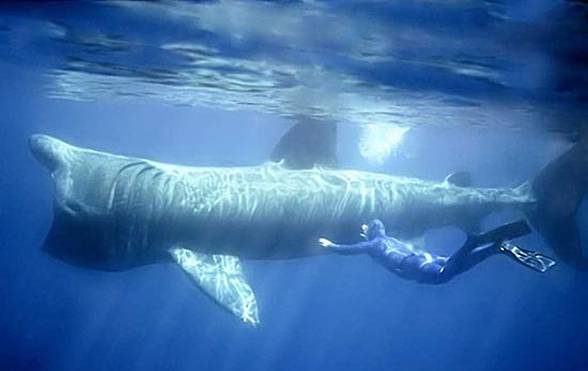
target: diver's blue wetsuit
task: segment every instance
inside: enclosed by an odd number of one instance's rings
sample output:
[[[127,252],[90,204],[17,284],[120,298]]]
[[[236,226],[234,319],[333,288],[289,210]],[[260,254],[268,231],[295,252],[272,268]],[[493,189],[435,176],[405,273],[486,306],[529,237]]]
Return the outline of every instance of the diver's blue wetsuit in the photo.
[[[546,257],[537,253],[521,249],[513,245],[504,244],[503,242],[529,233],[530,229],[525,222],[511,223],[481,235],[470,236],[462,247],[450,257],[436,256],[424,251],[416,249],[411,245],[400,241],[394,238],[386,236],[384,225],[380,220],[376,219],[363,229],[367,241],[349,245],[336,244],[325,239],[320,240],[321,244],[340,254],[368,254],[392,272],[406,279],[429,284],[439,284],[444,283],[459,274],[468,270],[480,262],[493,255],[503,252],[510,253],[519,262],[539,271],[545,271],[554,264]],[[543,259],[539,263],[536,259]]]

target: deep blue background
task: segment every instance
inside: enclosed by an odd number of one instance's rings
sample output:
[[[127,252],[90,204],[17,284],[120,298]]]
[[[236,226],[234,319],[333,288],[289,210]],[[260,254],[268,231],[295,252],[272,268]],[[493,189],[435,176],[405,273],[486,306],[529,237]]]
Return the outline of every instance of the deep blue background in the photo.
[[[326,256],[289,261],[245,261],[244,266],[260,305],[262,325],[254,329],[245,327],[199,292],[174,265],[151,266],[120,273],[97,272],[70,267],[43,254],[39,248],[51,222],[52,184],[45,170],[36,163],[26,147],[29,134],[40,132],[53,135],[75,144],[112,152],[189,165],[246,165],[264,162],[279,138],[293,122],[269,114],[244,110],[231,112],[209,108],[174,107],[149,98],[121,100],[108,96],[91,103],[46,98],[44,89],[51,78],[44,70],[62,50],[50,50],[55,44],[34,44],[42,58],[19,54],[32,44],[18,39],[23,49],[0,50],[0,243],[0,370],[468,370],[586,370],[588,342],[588,274],[577,273],[561,263],[544,276],[527,270],[502,257],[495,257],[439,288],[399,280],[365,257]],[[470,170],[476,186],[515,186],[535,175],[540,167],[567,147],[560,137],[536,131],[479,127],[470,129],[440,126],[411,129],[397,154],[378,169],[364,162],[357,150],[358,127],[348,123],[340,126],[339,156],[343,166],[441,180],[451,171]],[[437,75],[428,69],[410,69],[387,75],[393,68],[360,70],[327,58],[323,64],[408,90],[422,88],[453,92],[476,101],[506,96],[540,103],[554,97],[551,82],[536,89],[532,76],[501,88],[485,81]],[[439,14],[419,6],[399,9],[395,17],[428,30],[435,29],[451,39],[468,29],[480,29],[474,42],[485,37],[486,16],[459,12]],[[426,236],[428,246],[438,253],[450,253],[464,238],[456,229],[433,230]],[[582,73],[570,73],[581,86],[568,89],[573,99],[565,105],[584,101]],[[90,11],[68,20],[88,28],[97,28]],[[524,239],[525,246],[551,253],[536,234]],[[520,215],[504,214],[491,216],[484,224],[488,227]],[[586,235],[588,211],[585,204],[578,217],[582,232]],[[12,29],[34,30],[33,24],[11,19]],[[556,54],[562,64],[568,56],[546,47],[547,54]],[[53,7],[54,18],[64,18],[69,12]],[[366,7],[363,11],[376,18],[379,10]],[[149,28],[132,27],[129,33],[141,34]],[[519,35],[507,49],[523,39],[528,47],[529,39]],[[146,54],[137,58],[157,65]],[[353,15],[356,9],[343,7],[344,13]],[[571,50],[576,44],[573,38],[566,40]],[[279,59],[293,57],[282,50]]]
[[[247,328],[218,308],[188,282],[178,268],[172,265],[152,266],[121,273],[103,273],[73,268],[46,256],[38,249],[50,224],[52,188],[49,177],[27,151],[27,136],[42,131],[83,146],[187,164],[249,164],[262,162],[290,123],[261,114],[216,112],[202,109],[168,107],[154,102],[124,102],[80,103],[45,99],[36,91],[39,77],[33,69],[25,72],[15,66],[2,64],[4,87],[0,92],[1,117],[0,198],[0,369],[94,370],[284,370],[341,369],[450,370],[586,370],[587,277],[561,264],[544,276],[524,269],[499,256],[439,288],[400,281],[364,257],[350,258],[334,256],[277,262],[245,262],[245,268],[258,297],[263,324],[259,329]],[[563,145],[539,136],[530,137],[514,132],[498,134],[483,130],[414,131],[407,136],[401,155],[389,161],[382,171],[439,179],[454,169],[470,169],[478,185],[514,185],[533,175],[542,164],[562,150]],[[339,153],[344,165],[366,168],[353,145],[356,128],[343,126]],[[430,233],[427,240],[438,252],[449,252],[463,237],[451,228]],[[526,239],[527,245],[549,251],[535,235]],[[490,225],[510,215],[500,215],[486,221]]]

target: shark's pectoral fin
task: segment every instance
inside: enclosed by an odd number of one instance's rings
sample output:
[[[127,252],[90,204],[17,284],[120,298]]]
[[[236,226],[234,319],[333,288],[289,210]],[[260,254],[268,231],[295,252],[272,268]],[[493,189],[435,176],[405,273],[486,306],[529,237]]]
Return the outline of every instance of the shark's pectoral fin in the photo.
[[[239,259],[233,256],[223,255],[208,255],[194,252],[186,248],[176,247],[168,250],[174,260],[203,291],[221,305],[246,323],[254,325],[259,324],[258,308],[255,296],[245,277]]]

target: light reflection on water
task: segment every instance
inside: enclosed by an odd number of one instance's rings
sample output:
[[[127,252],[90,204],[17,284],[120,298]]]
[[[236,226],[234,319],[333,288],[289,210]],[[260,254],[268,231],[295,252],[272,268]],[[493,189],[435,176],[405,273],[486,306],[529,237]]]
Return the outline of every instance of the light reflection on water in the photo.
[[[63,3],[34,9],[13,6],[2,19],[0,36],[7,44],[1,51],[13,60],[33,60],[45,68],[47,96],[78,101],[92,101],[111,97],[127,99],[155,98],[173,105],[203,106],[227,110],[251,110],[289,117],[305,117],[357,124],[391,124],[405,127],[428,126],[473,126],[567,131],[583,117],[578,102],[586,98],[584,92],[586,71],[573,64],[568,55],[579,48],[585,29],[581,27],[582,13],[567,3],[558,4],[488,1],[439,2],[423,1],[388,4],[377,2],[257,2],[227,1],[195,3],[169,1],[165,2],[117,2],[88,4],[84,7]],[[83,22],[84,17],[92,17],[92,22]],[[559,42],[557,50],[548,46]]]

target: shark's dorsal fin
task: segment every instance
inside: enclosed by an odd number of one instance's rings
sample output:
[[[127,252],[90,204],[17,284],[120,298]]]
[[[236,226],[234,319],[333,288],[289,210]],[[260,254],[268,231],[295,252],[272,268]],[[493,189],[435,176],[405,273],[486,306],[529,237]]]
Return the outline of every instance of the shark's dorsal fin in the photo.
[[[180,247],[175,247],[168,250],[173,259],[184,271],[199,288],[223,307],[238,317],[244,322],[253,325],[259,324],[258,308],[255,296],[244,275],[239,259],[233,256],[223,255],[210,255],[194,252],[188,249]]]
[[[283,161],[284,166],[293,169],[307,169],[317,165],[325,167],[335,167],[337,164],[336,152],[337,136],[337,128],[335,122],[324,122],[306,119],[292,126],[284,135],[283,135],[271,154],[270,159],[277,162]]]
[[[446,182],[459,187],[470,187],[472,183],[471,176],[470,172],[464,171],[458,171],[460,172],[455,172],[450,174],[445,178],[445,182]]]

